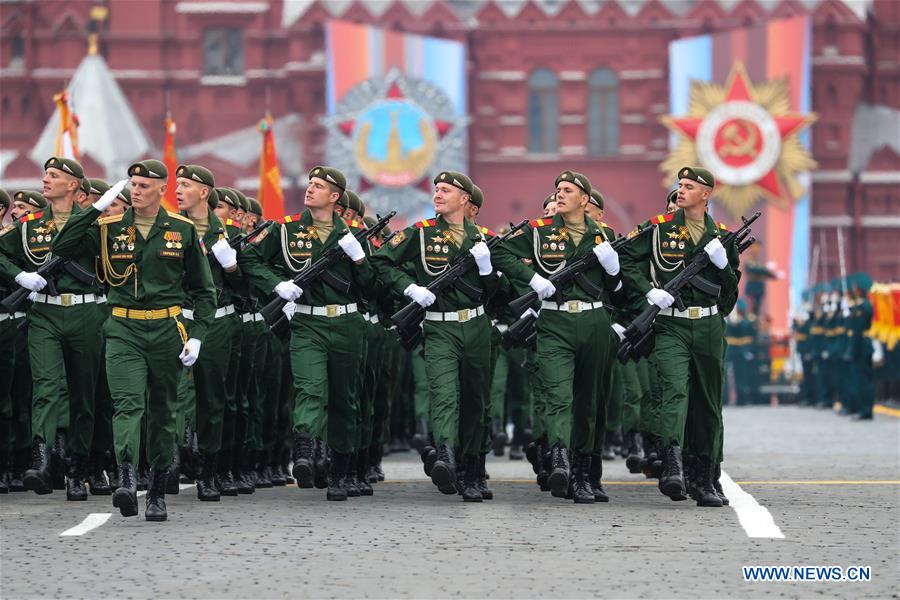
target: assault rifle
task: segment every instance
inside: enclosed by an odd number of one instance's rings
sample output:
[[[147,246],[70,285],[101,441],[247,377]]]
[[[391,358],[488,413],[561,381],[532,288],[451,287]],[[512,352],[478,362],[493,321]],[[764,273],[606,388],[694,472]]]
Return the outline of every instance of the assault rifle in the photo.
[[[345,253],[338,243],[327,249],[320,258],[299,272],[292,281],[306,292],[312,283],[320,279],[342,293],[347,293],[350,289],[351,284],[330,272],[331,268],[344,258]],[[277,297],[264,306],[260,311],[267,325],[274,330],[279,321],[286,318],[282,310],[287,302],[282,297]],[[391,218],[396,215],[396,211],[391,211],[386,217],[379,217],[377,222],[368,229],[361,229],[353,233],[354,237],[361,242],[370,240],[380,233],[388,224]]]
[[[59,292],[56,285],[56,278],[66,272],[80,282],[91,285],[96,283],[94,275],[85,269],[79,264],[68,258],[53,256],[35,272],[42,276],[48,283],[39,293],[46,294],[52,296],[58,296]],[[0,304],[9,313],[20,312],[32,291],[28,288],[19,287],[3,300]]]
[[[661,309],[652,303],[625,329],[624,338],[617,354],[618,360],[623,364],[649,355],[654,345],[653,323]],[[671,280],[661,288],[675,297],[675,307],[683,312],[686,308],[680,295],[681,290],[690,285],[704,293],[718,297],[721,288],[699,275],[710,263],[710,257],[704,250],[696,253],[690,262]],[[758,210],[749,219],[742,216],[742,225],[736,230],[725,235],[721,240],[724,247],[734,246],[741,254],[757,240],[750,236],[752,223],[762,215]]]
[[[519,319],[511,325],[501,338],[504,347],[509,348],[518,346],[527,347],[533,343],[536,334],[534,328],[537,312],[527,310],[538,298],[537,292],[531,291],[509,303],[510,309],[514,315],[522,315]],[[603,289],[588,279],[585,272],[598,265],[598,260],[595,253],[591,252],[575,259],[548,279],[557,289],[556,300],[561,303],[561,291],[574,282],[594,297],[600,297]],[[653,228],[648,226],[640,230],[633,237],[621,236],[611,243],[612,248],[617,251],[625,245],[646,235]]]
[[[480,301],[482,292],[461,279],[475,264],[475,258],[468,252],[460,254],[445,270],[428,284],[427,289],[436,296],[440,295],[445,289],[452,285],[475,301]],[[396,325],[403,347],[408,350],[412,349],[418,343],[422,322],[426,315],[426,309],[414,301],[410,301],[407,305],[391,316],[392,323]],[[504,235],[491,238],[486,243],[489,249],[493,249],[504,242],[515,234],[527,224],[528,220],[523,220],[514,225],[510,224],[511,228]]]

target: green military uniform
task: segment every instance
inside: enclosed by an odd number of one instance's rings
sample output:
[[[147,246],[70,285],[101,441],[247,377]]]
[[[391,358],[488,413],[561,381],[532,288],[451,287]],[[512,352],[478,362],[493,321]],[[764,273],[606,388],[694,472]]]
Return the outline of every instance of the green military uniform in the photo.
[[[483,303],[496,291],[497,278],[494,272],[482,277],[473,266],[461,279],[473,287],[482,291],[480,299],[474,299],[454,287],[445,291],[427,311],[424,325],[425,343],[424,358],[429,387],[430,421],[441,467],[432,470],[432,481],[446,494],[456,493],[452,479],[455,475],[455,450],[459,447],[469,466],[475,468],[484,443],[484,412],[490,380],[490,321],[484,313]],[[380,279],[399,294],[414,284],[425,286],[484,238],[479,227],[464,219],[461,245],[457,246],[449,225],[442,215],[431,219],[420,221],[398,233],[373,258]],[[469,194],[473,193],[471,181],[460,173],[443,172],[435,179],[435,183],[444,182],[459,188]]]
[[[755,403],[758,395],[756,391],[760,383],[757,379],[758,369],[754,347],[756,336],[755,318],[745,314],[746,306],[741,299],[739,303],[739,313],[734,317],[726,320],[726,363],[730,368],[733,378],[736,401],[737,405],[745,405]],[[723,385],[723,402],[728,400],[727,385]]]
[[[179,355],[190,338],[203,342],[215,311],[215,291],[208,263],[193,225],[187,218],[160,208],[146,238],[136,229],[134,209],[128,209],[125,214],[97,219],[101,212],[91,207],[73,216],[52,243],[52,251],[60,256],[76,258],[100,256],[101,279],[110,285],[108,299],[113,315],[105,322],[107,376],[114,407],[113,427],[115,450],[124,489],[133,478],[133,466],[139,459],[142,417],[147,414],[147,459],[156,474],[164,473],[172,462],[175,437],[173,410],[176,402],[178,381],[183,368]],[[129,175],[161,179],[167,175],[164,165],[156,161],[144,161],[129,167]],[[126,503],[118,492],[113,502],[127,516],[137,513],[136,498]],[[193,303],[194,319],[185,327],[180,308],[189,300]],[[214,354],[217,348],[211,347],[205,350]]]

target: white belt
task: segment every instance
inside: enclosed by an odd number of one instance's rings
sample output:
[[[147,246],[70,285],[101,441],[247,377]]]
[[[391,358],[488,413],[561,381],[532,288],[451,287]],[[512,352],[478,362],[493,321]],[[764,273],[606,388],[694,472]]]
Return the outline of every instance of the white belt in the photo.
[[[252,313],[245,313],[241,315],[241,317],[242,323],[246,323],[255,321],[254,320],[254,314]]]
[[[351,303],[347,305],[339,305],[333,304],[322,306],[296,305],[296,313],[317,316],[336,317],[358,312],[358,308],[356,303]]]
[[[501,334],[506,332],[507,331],[509,326],[505,324],[496,324],[495,327]]]
[[[551,301],[546,300],[542,302],[541,308],[547,310],[568,312],[569,313],[578,313],[590,310],[602,308],[603,304],[601,301],[591,302],[576,300],[565,301],[561,304]]]
[[[718,306],[713,306],[711,307],[687,307],[685,311],[681,311],[674,308],[663,309],[658,313],[661,315],[694,320],[718,314]]]
[[[263,315],[259,312],[253,314],[253,319],[255,322],[259,322],[264,321],[264,319]]]
[[[376,314],[371,314],[368,319],[370,323],[374,324],[378,324],[380,320],[378,315]]]
[[[479,307],[468,309],[462,309],[457,311],[447,312],[426,312],[425,319],[431,321],[465,322],[475,318],[484,314],[484,306],[477,306]]]
[[[235,309],[233,305],[229,305],[217,309],[214,314],[214,318],[220,318],[235,313]],[[192,309],[182,309],[182,315],[185,319],[192,320],[194,319],[194,314]]]
[[[33,298],[33,302],[66,307],[88,303],[98,303],[101,297],[105,303],[105,296],[99,297],[93,293],[84,295],[78,294],[65,293],[55,296],[37,293]]]
[[[10,319],[15,319],[25,317],[26,313],[22,312],[16,312],[12,314],[8,313],[0,313],[0,322]]]

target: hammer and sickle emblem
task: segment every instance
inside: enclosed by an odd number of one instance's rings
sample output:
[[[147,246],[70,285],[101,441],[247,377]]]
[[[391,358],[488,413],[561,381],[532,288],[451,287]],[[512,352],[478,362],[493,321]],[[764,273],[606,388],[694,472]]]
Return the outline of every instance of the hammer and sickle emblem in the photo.
[[[748,156],[752,158],[756,157],[758,153],[756,146],[758,138],[758,133],[755,126],[745,120],[736,120],[726,125],[722,132],[722,138],[726,141],[719,150],[719,154],[722,158],[731,156],[740,157]]]

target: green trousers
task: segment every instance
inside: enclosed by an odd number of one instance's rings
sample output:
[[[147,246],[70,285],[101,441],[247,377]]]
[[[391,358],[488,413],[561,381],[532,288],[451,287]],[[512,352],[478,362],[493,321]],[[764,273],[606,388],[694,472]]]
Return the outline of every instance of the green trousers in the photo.
[[[234,444],[237,449],[256,449],[251,442],[254,434],[253,429],[253,398],[250,393],[250,388],[253,372],[256,367],[256,358],[257,348],[261,334],[255,326],[256,322],[249,320],[239,325],[241,331],[239,361],[237,368],[237,379],[235,391],[236,407]]]
[[[129,462],[136,465],[140,456],[141,438],[141,421],[146,412],[146,453],[149,466],[159,470],[168,468],[172,461],[175,438],[175,414],[178,383],[184,368],[178,357],[184,346],[175,320],[181,317],[144,321],[110,317],[105,324],[107,377],[114,408],[113,433],[117,463]],[[212,352],[214,347],[204,346],[200,351]]]
[[[93,436],[91,446],[92,453],[98,455],[107,452],[113,452],[113,445],[112,424],[113,406],[108,385],[105,361],[102,361],[98,374],[95,396]],[[101,356],[105,356],[105,339],[101,351]]]
[[[392,332],[385,331],[383,335],[383,358],[380,365],[376,366],[376,383],[373,406],[373,429],[370,443],[372,447],[388,442],[390,438],[391,398],[395,392],[397,384],[397,377],[401,362],[405,358],[406,352],[400,345],[398,337]]]
[[[622,376],[623,390],[622,413],[621,426],[624,433],[633,433],[638,431],[640,426],[640,409],[643,390],[639,373],[639,367],[637,362],[630,361],[623,365],[617,361],[615,362],[621,366],[620,372]]]
[[[238,420],[238,384],[242,346],[242,333],[243,329],[239,314],[235,314],[224,318],[232,320],[231,327],[231,350],[225,382],[225,399],[223,415],[222,440],[221,448],[223,452],[232,454],[238,437],[243,440],[244,432],[238,434],[237,430]]]
[[[484,442],[484,409],[487,399],[490,371],[490,323],[485,314],[463,323],[435,321],[425,321],[425,362],[431,407],[430,420],[436,443],[461,447],[463,454],[472,456],[481,454]]]
[[[101,352],[102,346],[101,325],[107,313],[95,303],[65,307],[42,304],[34,304],[29,314],[29,351],[33,381],[32,410],[32,429],[34,438],[52,443],[58,428],[68,428],[68,449],[70,453],[86,457],[90,452],[92,442],[96,386],[102,358]],[[65,421],[68,413],[68,427],[61,427]]]
[[[606,410],[605,398],[598,402],[598,385],[601,378],[599,365],[608,365],[612,333],[608,313],[600,308],[577,313],[543,310],[537,322],[537,360],[545,406],[545,423],[548,442],[551,446],[558,443],[582,453],[591,453],[595,443],[597,410]]]
[[[21,317],[14,320],[17,327],[15,350],[14,372],[11,392],[12,404],[12,450],[30,448],[33,440],[31,425],[32,397],[32,380],[30,364],[28,353],[27,328],[17,328],[25,320]]]
[[[276,441],[281,435],[279,424],[281,418],[284,389],[285,363],[289,363],[288,347],[290,338],[284,340],[267,331],[265,340],[266,348],[263,373],[260,391],[262,395],[261,438],[262,450],[270,451],[275,447]]]
[[[13,388],[16,347],[18,336],[17,327],[21,319],[11,319],[8,314],[3,316],[8,317],[0,322],[0,348],[4,349],[0,357],[0,458],[5,460],[13,448],[13,424],[14,406],[12,393]],[[6,472],[6,464],[2,464],[0,468]]]
[[[199,450],[205,454],[214,454],[223,449],[223,435],[228,395],[227,386],[228,371],[231,359],[232,343],[234,336],[234,328],[238,326],[236,318],[233,314],[214,319],[208,328],[203,350],[192,368],[196,397],[196,411],[195,420]]]
[[[367,348],[363,373],[364,374],[359,392],[359,419],[356,449],[367,449],[372,443],[375,426],[375,406],[379,380],[384,365],[389,359],[385,349],[387,333],[379,323],[367,323],[366,328]]]
[[[296,396],[293,405],[293,427],[295,432],[307,432],[315,435],[325,431],[325,439],[333,451],[342,454],[352,453],[357,443],[357,416],[359,409],[357,394],[358,374],[361,368],[360,339],[364,334],[365,321],[358,312],[335,317],[295,314],[291,324],[290,358]]]
[[[647,392],[643,397],[641,407],[641,432],[656,436],[660,435],[658,423],[659,413],[659,408],[661,401],[661,390],[659,384],[659,379],[657,359],[655,351],[648,357],[639,362],[646,364],[646,373],[648,386]]]
[[[685,438],[689,439],[691,452],[701,457],[716,458],[722,441],[722,416],[721,407],[723,366],[724,322],[720,314],[694,320],[662,316],[655,322],[656,338],[655,353],[658,359],[659,384],[662,394],[659,416],[660,435],[664,444],[675,443],[685,447]]]

